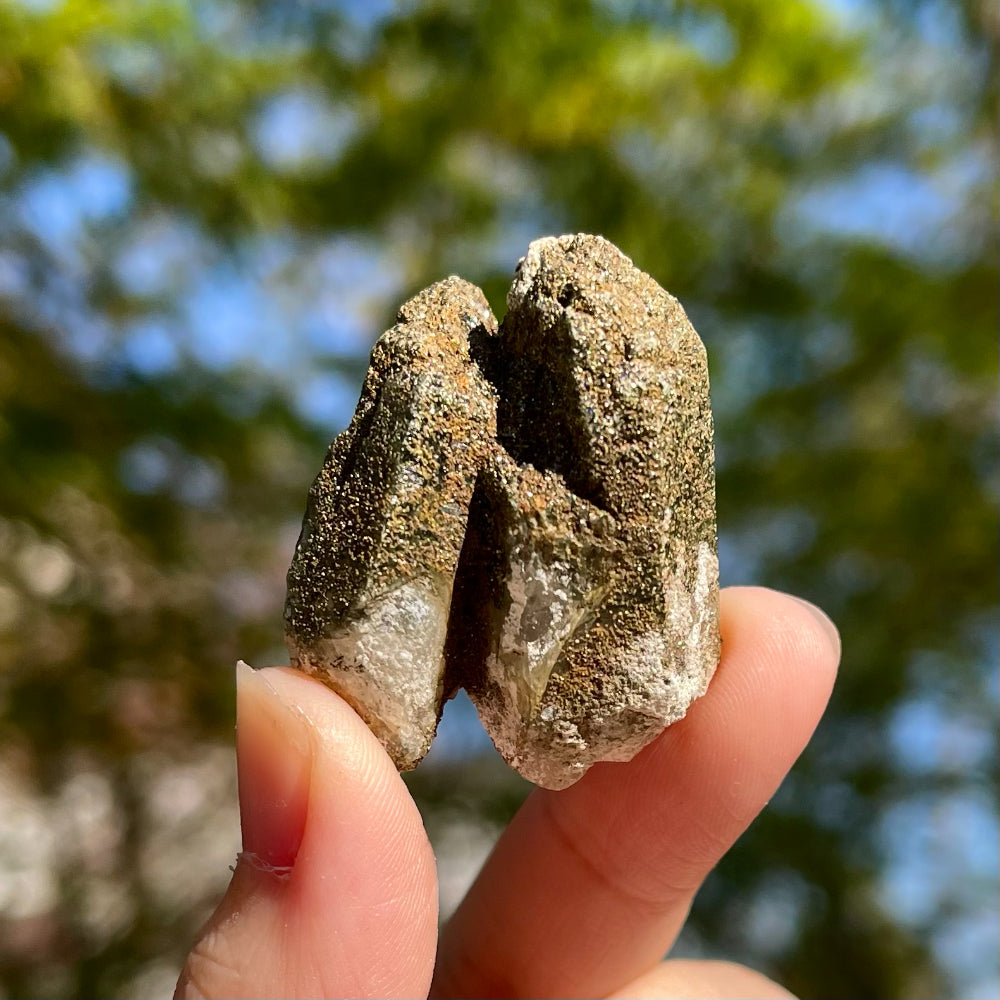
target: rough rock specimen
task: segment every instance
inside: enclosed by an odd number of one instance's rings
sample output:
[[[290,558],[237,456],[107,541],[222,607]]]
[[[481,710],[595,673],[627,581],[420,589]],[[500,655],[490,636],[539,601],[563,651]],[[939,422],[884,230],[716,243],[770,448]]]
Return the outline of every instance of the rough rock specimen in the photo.
[[[719,657],[712,428],[705,351],[679,303],[605,239],[583,235],[537,240],[519,265],[499,331],[480,290],[454,277],[433,286],[404,305],[398,323],[377,343],[355,418],[333,445],[314,485],[289,577],[285,630],[294,663],[326,680],[358,709],[401,769],[414,767],[431,743],[443,702],[464,685],[502,756],[524,776],[548,788],[565,788],[599,760],[628,760],[704,692]]]
[[[357,409],[349,427],[332,442],[322,469],[310,490],[302,530],[288,575],[284,628],[293,664],[328,681],[359,712],[402,770],[412,768],[427,753],[440,715],[443,695],[444,647],[453,580],[466,528],[467,511],[479,469],[495,446],[495,394],[470,356],[470,335],[495,336],[497,324],[480,289],[452,276],[419,294],[402,306],[396,323],[375,345]]]

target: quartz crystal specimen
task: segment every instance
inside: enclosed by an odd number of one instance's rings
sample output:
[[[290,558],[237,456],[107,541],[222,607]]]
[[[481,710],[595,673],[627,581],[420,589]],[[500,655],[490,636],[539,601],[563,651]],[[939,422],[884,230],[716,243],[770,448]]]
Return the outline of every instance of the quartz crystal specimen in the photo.
[[[680,305],[606,240],[580,236],[535,241],[517,270],[490,370],[499,397],[497,436],[503,452],[534,475],[490,475],[484,485],[485,503],[475,507],[469,528],[494,564],[490,573],[474,573],[479,591],[468,610],[469,631],[482,633],[474,675],[465,684],[501,754],[523,775],[549,788],[570,784],[597,760],[628,760],[704,692],[719,657],[712,423],[705,351]]]
[[[453,276],[421,292],[402,307],[395,324],[375,345],[357,409],[349,427],[331,444],[322,469],[310,490],[302,528],[288,576],[284,629],[293,664],[329,683],[358,711],[401,769],[412,769],[428,750],[441,712],[446,629],[455,569],[465,533],[468,507],[479,469],[494,448],[495,394],[470,356],[470,342],[496,333],[496,322],[480,289]]]
[[[480,291],[453,277],[406,303],[397,324],[378,343],[352,425],[333,444],[313,489],[289,578],[285,628],[294,663],[325,680],[354,704],[401,768],[413,767],[430,744],[444,700],[465,686],[501,755],[524,776],[550,789],[568,786],[599,760],[628,760],[704,692],[719,657],[712,428],[705,350],[679,303],[601,237],[579,235],[537,240],[519,265],[499,331]]]

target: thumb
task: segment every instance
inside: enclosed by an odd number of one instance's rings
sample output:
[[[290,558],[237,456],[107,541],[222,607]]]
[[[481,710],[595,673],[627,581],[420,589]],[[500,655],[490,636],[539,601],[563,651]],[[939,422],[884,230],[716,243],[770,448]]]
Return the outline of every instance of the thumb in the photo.
[[[237,753],[243,849],[225,897],[202,931],[182,971],[175,996],[179,999],[224,997],[414,997],[427,995],[433,966],[437,927],[437,891],[433,856],[418,811],[387,754],[356,713],[332,691],[311,678],[285,667],[255,671],[240,663],[237,674]]]

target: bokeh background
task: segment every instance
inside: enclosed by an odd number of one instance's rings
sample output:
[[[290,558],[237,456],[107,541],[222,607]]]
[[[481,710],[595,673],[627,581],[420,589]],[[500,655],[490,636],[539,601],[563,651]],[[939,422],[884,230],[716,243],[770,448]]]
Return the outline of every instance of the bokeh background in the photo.
[[[722,581],[788,588],[826,607],[842,629],[845,662],[833,703],[813,744],[766,812],[706,883],[680,951],[750,961],[807,997],[998,997],[997,638],[998,16],[994,0],[255,0],[0,0],[0,997],[167,996],[194,931],[220,894],[239,845],[232,747],[234,662],[280,663],[283,584],[306,493],[329,439],[349,421],[370,346],[406,295],[452,272],[484,286],[499,316],[512,270],[532,237],[571,231],[602,232],[683,301],[709,349],[716,421]],[[497,759],[466,700],[450,704],[435,751],[409,779],[437,851],[447,912],[527,790]]]

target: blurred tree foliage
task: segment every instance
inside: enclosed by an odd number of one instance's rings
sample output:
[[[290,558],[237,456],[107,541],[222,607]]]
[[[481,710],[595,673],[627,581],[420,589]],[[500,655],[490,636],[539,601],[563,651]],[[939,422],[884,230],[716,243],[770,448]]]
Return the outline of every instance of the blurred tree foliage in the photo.
[[[232,661],[278,659],[283,578],[308,482],[361,370],[366,348],[405,294],[452,271],[484,285],[498,310],[515,261],[533,236],[562,231],[603,232],[684,302],[709,348],[717,413],[721,550],[725,582],[758,581],[794,590],[825,606],[841,626],[846,656],[837,696],[814,744],[768,811],[704,887],[684,948],[747,959],[809,997],[939,996],[993,981],[995,901],[995,836],[997,529],[997,10],[985,0],[874,0],[826,7],[814,0],[439,0],[381,3],[192,0],[0,2],[0,795],[0,992],[14,996],[136,995],[169,977],[225,875],[208,838],[232,800],[206,762],[231,768]],[[456,815],[503,823],[525,790],[493,760],[443,756],[411,778],[432,831]]]

